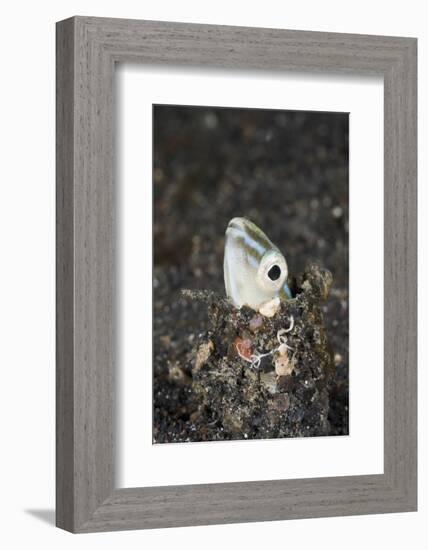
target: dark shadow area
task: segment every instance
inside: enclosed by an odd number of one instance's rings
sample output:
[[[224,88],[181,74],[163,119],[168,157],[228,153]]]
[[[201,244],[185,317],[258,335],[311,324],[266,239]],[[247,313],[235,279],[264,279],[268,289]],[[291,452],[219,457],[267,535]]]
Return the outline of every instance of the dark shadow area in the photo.
[[[28,509],[24,512],[52,526],[55,526],[55,510],[53,509]]]

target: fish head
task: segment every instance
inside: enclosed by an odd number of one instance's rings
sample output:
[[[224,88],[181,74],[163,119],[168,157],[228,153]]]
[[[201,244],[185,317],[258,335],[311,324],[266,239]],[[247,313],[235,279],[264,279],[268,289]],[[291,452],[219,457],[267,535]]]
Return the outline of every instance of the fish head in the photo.
[[[288,269],[286,260],[281,252],[255,224],[245,218],[233,218],[229,223],[226,232],[224,263],[224,274],[226,294],[236,307],[240,308],[245,305],[257,310],[261,305],[277,296],[284,297],[284,285],[288,290],[287,283]]]

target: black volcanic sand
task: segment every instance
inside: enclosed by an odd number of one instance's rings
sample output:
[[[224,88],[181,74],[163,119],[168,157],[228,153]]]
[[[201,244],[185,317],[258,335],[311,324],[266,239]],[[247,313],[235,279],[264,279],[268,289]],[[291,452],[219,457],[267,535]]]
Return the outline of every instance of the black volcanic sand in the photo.
[[[348,114],[326,113],[154,106],[154,413],[153,440],[157,443],[230,439],[286,437],[348,434]],[[255,313],[247,307],[237,312],[224,298],[223,265],[224,235],[229,219],[243,215],[256,223],[283,252],[288,262],[291,283],[297,298],[284,305],[273,319],[264,319],[262,328],[252,332],[249,327]],[[275,349],[277,331],[289,324],[290,314],[296,323],[288,337],[290,370],[285,376],[276,376],[273,365],[279,354],[275,353],[262,361],[259,369],[253,368],[236,353],[236,338],[249,339],[254,349],[263,353]],[[332,288],[322,296],[314,290],[331,272]],[[207,291],[199,294],[182,294],[184,289]]]

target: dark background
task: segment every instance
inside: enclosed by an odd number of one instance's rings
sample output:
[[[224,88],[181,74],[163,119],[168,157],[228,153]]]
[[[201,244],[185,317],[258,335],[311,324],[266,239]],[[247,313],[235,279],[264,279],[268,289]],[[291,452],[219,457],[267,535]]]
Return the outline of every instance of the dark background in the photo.
[[[246,216],[258,225],[279,248],[286,258],[290,275],[296,275],[312,260],[332,271],[334,281],[330,297],[324,308],[326,325],[335,356],[336,380],[331,396],[330,420],[334,434],[348,433],[348,140],[349,117],[347,113],[334,113],[155,105],[153,109],[154,265],[154,440],[163,441],[170,430],[191,430],[191,385],[183,383],[178,372],[190,373],[191,350],[198,334],[206,328],[206,307],[186,301],[180,294],[182,288],[209,289],[224,293],[223,270],[224,235],[229,220],[236,216]]]

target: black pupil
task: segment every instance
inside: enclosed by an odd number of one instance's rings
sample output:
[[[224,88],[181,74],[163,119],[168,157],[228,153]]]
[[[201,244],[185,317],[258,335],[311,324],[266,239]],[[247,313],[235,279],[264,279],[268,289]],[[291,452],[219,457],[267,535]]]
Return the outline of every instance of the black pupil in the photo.
[[[278,280],[281,275],[281,270],[279,266],[277,265],[275,265],[271,267],[268,272],[268,277],[273,281],[274,281]]]

